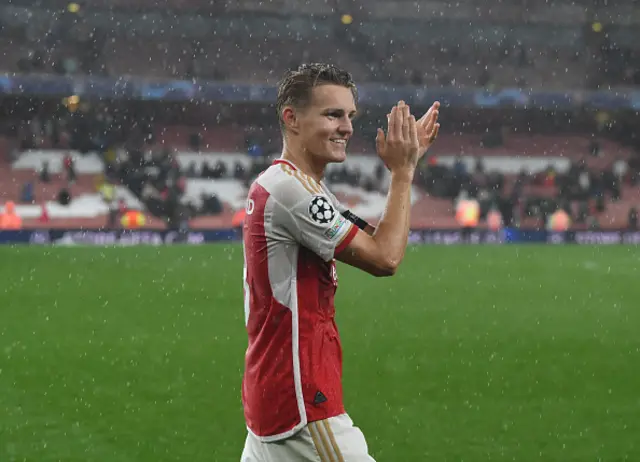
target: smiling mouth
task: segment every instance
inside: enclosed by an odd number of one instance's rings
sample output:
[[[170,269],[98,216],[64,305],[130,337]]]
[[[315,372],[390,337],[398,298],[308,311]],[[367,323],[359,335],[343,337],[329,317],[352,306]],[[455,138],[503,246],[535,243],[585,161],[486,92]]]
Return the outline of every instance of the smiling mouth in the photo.
[[[332,139],[331,142],[334,143],[342,145],[346,145],[347,141],[346,139]]]

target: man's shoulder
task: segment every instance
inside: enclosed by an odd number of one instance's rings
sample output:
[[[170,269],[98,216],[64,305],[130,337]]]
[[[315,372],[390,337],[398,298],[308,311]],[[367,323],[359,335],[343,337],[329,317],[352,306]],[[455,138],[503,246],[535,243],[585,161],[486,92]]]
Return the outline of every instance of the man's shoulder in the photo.
[[[284,207],[288,209],[292,208],[301,202],[318,195],[325,195],[325,192],[319,183],[304,173],[296,169],[287,163],[276,163],[263,172],[254,182],[269,193],[271,197]]]

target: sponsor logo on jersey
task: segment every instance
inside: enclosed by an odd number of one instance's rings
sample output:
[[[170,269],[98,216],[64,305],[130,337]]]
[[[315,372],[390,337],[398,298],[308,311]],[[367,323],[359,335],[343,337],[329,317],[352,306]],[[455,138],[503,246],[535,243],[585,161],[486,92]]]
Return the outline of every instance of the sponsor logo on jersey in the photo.
[[[346,222],[345,218],[340,215],[339,215],[337,219],[330,228],[327,229],[324,233],[325,236],[329,239],[333,239],[340,231],[345,224]]]

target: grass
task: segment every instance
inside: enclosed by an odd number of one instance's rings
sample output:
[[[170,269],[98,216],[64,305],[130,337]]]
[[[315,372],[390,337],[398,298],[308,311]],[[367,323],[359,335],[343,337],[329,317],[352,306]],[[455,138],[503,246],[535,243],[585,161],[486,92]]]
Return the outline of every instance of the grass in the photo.
[[[640,460],[640,281],[640,254],[635,247],[531,246],[412,247],[397,277],[378,280],[340,264],[337,302],[338,322],[343,340],[345,400],[349,414],[366,435],[372,455],[379,461],[631,461]],[[246,339],[243,321],[241,246],[197,246],[105,248],[0,247],[0,461],[61,461],[238,461],[246,435],[239,392]]]

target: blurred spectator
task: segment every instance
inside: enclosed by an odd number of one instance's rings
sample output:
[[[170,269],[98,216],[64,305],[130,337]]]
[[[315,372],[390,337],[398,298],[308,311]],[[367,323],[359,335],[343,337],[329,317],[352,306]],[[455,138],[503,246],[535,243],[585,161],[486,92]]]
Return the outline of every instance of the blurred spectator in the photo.
[[[41,209],[41,213],[38,219],[38,221],[42,224],[46,224],[50,222],[50,218],[46,204],[42,204]]]
[[[588,201],[584,200],[578,202],[578,208],[576,216],[576,223],[578,223],[582,224],[587,222],[587,219],[590,213]]]
[[[114,200],[109,203],[109,208],[107,217],[107,221],[106,225],[108,229],[116,229],[118,222],[118,217],[120,213],[119,204],[117,200]]]
[[[202,137],[199,131],[194,131],[190,136],[189,140],[189,144],[192,150],[194,151],[199,152],[201,147]]]
[[[71,195],[70,191],[66,188],[63,188],[59,191],[58,196],[58,203],[61,205],[66,206],[70,204],[71,202]]]
[[[468,242],[473,231],[477,227],[480,215],[480,206],[477,200],[469,196],[467,192],[463,190],[458,198],[455,209],[456,211],[456,220],[462,229],[463,237],[464,242]]]
[[[202,193],[201,198],[201,206],[200,213],[204,215],[217,215],[223,212],[223,205],[220,199],[217,195],[213,194]]]
[[[628,218],[628,226],[630,230],[634,230],[634,231],[638,229],[638,212],[636,208],[635,207],[631,207],[629,211]]]
[[[557,175],[555,169],[552,165],[549,165],[546,170],[545,173],[543,180],[543,185],[547,187],[551,187],[555,186],[556,182],[556,177]]]
[[[0,229],[9,230],[16,230],[22,228],[22,221],[21,217],[17,214],[15,209],[15,205],[13,201],[9,201],[5,203],[4,212],[0,213]]]
[[[498,231],[502,228],[503,224],[503,219],[501,214],[498,208],[493,204],[487,215],[487,222],[488,228],[492,231]]]
[[[458,155],[455,160],[454,164],[453,171],[456,176],[461,177],[465,176],[467,171],[466,169],[466,165],[463,160],[461,156]]]
[[[20,200],[22,203],[31,203],[35,200],[34,193],[34,186],[32,182],[28,181],[23,186],[23,187]]]
[[[115,193],[115,186],[109,180],[102,183],[98,188],[102,196],[103,201],[108,204],[110,204],[114,201]]]
[[[612,168],[614,176],[621,182],[622,182],[629,169],[628,166],[627,162],[623,159],[619,158],[614,163]]]
[[[146,222],[146,217],[142,212],[135,210],[129,210],[122,216],[121,220],[121,224],[124,229],[136,229],[144,226]]]
[[[40,181],[43,183],[49,183],[51,178],[50,179],[49,162],[47,161],[43,161],[42,166],[42,168],[40,172]]]
[[[594,231],[600,230],[600,224],[598,218],[594,215],[590,215],[587,221],[588,229]]]
[[[76,181],[76,175],[75,164],[73,158],[68,152],[64,157],[63,161],[65,170],[67,174],[67,181],[72,184]]]
[[[556,210],[549,218],[547,224],[547,229],[557,232],[563,232],[568,230],[571,224],[571,220],[569,215],[562,207],[558,206]]]

